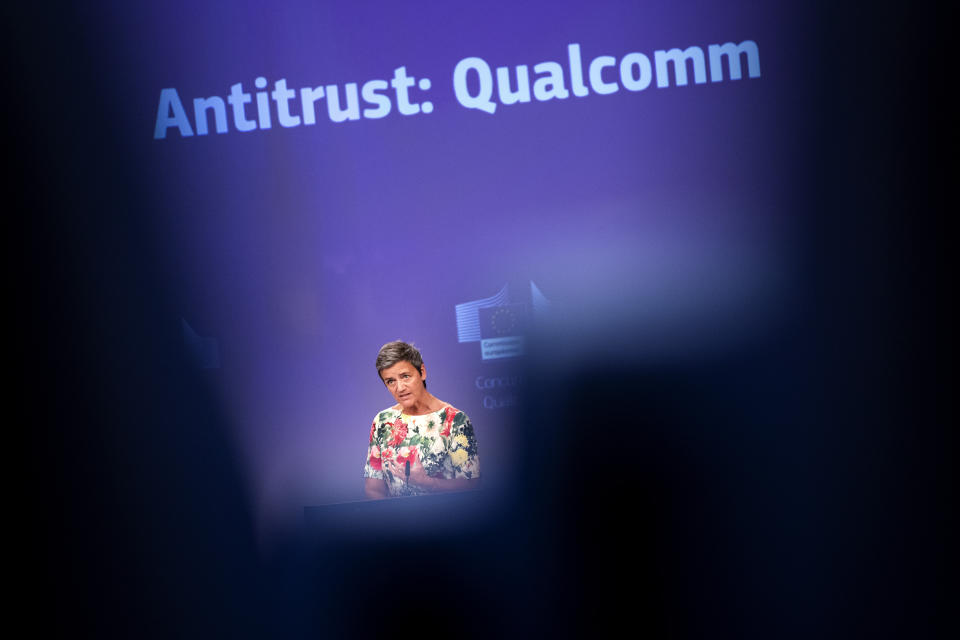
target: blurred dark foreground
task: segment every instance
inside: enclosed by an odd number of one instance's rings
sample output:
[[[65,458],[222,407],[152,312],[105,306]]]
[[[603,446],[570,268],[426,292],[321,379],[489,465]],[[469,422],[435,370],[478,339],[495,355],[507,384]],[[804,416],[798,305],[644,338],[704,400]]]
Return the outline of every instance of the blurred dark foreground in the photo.
[[[626,353],[613,361],[582,362],[574,371],[532,359],[519,468],[509,490],[349,507],[314,515],[265,556],[256,543],[249,496],[227,436],[227,421],[186,353],[177,314],[151,259],[151,241],[129,209],[147,190],[103,121],[103,97],[87,94],[96,74],[96,43],[80,38],[71,15],[12,15],[9,60],[16,97],[4,103],[14,165],[9,171],[8,217],[18,224],[11,274],[19,297],[13,307],[13,431],[27,435],[23,501],[12,508],[25,539],[17,587],[32,628],[54,637],[233,638],[398,636],[519,637],[602,637],[619,629],[652,637],[935,637],[945,621],[949,518],[953,510],[952,435],[946,430],[944,380],[938,372],[950,344],[941,302],[943,234],[939,224],[946,167],[937,157],[943,70],[936,61],[936,16],[872,6],[871,13],[831,8],[821,28],[824,60],[848,60],[857,80],[821,73],[810,106],[828,113],[811,151],[806,226],[799,243],[806,258],[789,319],[731,351],[698,360],[645,362]],[[883,66],[872,59],[877,42],[901,45]],[[371,525],[411,517],[426,529]]]

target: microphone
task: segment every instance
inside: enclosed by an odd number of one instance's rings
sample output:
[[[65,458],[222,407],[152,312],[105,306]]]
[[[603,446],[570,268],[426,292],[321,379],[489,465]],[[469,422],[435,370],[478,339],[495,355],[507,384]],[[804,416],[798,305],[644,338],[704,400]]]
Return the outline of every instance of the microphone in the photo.
[[[410,468],[410,462],[408,459],[405,463],[405,474],[407,482],[409,482]]]

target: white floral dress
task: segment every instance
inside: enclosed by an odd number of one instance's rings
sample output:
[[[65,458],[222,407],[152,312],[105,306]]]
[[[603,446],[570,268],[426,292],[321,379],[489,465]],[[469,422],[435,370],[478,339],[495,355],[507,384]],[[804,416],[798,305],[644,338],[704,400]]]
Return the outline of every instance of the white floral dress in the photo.
[[[407,484],[405,478],[393,475],[385,462],[396,460],[401,463],[418,459],[428,475],[449,479],[462,478],[478,478],[480,474],[476,437],[471,423],[466,414],[449,405],[436,412],[414,416],[404,414],[400,409],[390,408],[378,413],[371,425],[369,446],[363,474],[365,478],[385,479],[391,496],[412,495],[427,493],[424,489]]]

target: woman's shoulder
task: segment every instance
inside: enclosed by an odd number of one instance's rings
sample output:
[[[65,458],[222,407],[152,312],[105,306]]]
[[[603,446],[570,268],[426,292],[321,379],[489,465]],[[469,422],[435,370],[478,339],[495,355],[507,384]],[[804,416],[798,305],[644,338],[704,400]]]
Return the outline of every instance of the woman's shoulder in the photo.
[[[444,402],[442,407],[435,411],[419,416],[409,416],[409,418],[421,418],[438,415],[445,420],[458,420],[470,421],[465,412],[448,403]],[[398,404],[380,411],[376,414],[373,420],[374,423],[380,423],[391,422],[404,415],[401,406]]]
[[[469,423],[470,419],[464,411],[455,407],[445,402],[445,406],[438,412],[445,420],[456,424]]]
[[[457,414],[463,414],[464,412],[457,408],[453,405],[449,403],[440,401],[442,402],[442,407],[435,413],[456,415]]]
[[[391,422],[401,415],[401,411],[399,405],[394,405],[394,406],[380,411],[375,415],[374,420],[375,423]]]

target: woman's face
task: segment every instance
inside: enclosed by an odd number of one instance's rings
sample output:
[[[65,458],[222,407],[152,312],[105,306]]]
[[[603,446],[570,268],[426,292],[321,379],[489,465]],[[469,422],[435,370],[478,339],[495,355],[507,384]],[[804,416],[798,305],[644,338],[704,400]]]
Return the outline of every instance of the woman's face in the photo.
[[[426,389],[424,385],[425,375],[425,368],[422,375],[410,362],[402,361],[380,371],[380,375],[386,386],[402,409],[407,410],[418,405],[426,399]]]

